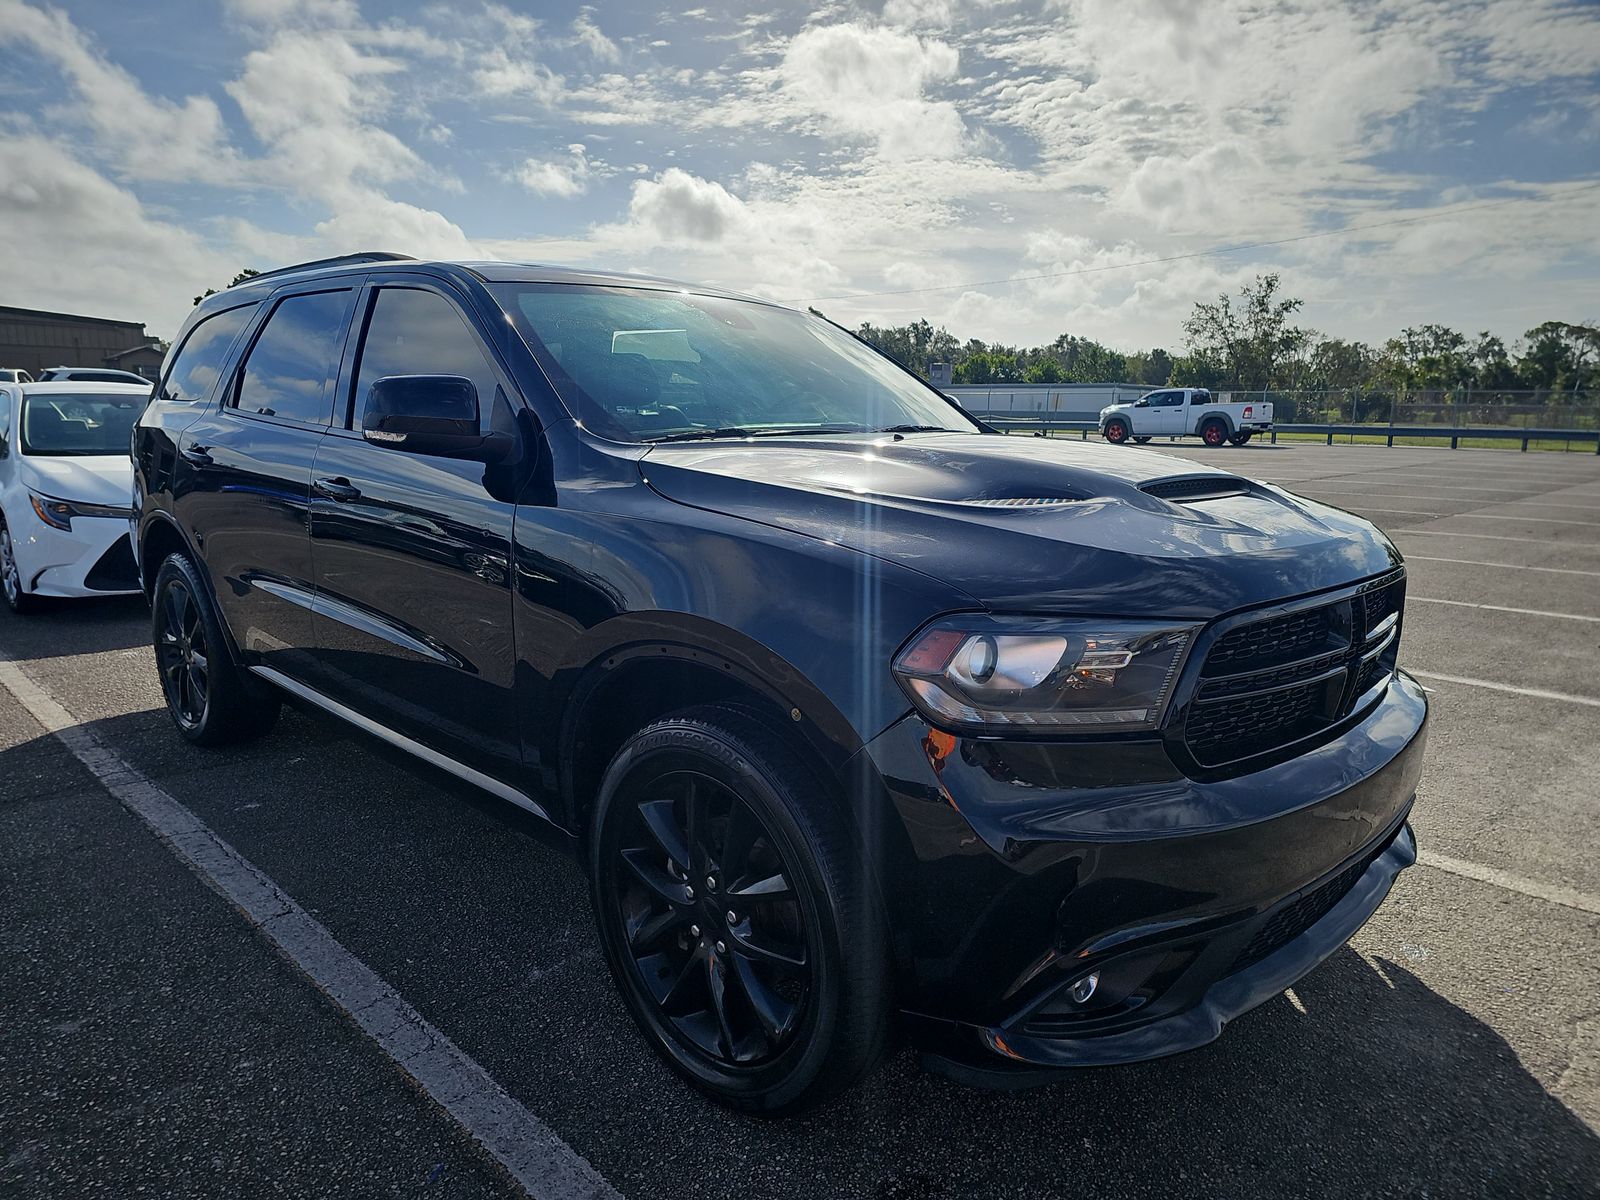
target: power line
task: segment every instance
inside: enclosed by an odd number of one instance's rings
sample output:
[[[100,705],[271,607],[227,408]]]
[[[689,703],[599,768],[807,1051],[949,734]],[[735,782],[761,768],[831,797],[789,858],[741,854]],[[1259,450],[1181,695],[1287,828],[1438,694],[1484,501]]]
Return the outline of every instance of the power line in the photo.
[[[1008,285],[1021,282],[1056,279],[1183,261],[1279,246],[1428,221],[1462,214],[1524,203],[1528,197],[1514,198],[1459,207],[1445,212],[1436,211],[1414,216],[1276,239],[1245,243],[1135,261],[982,281],[973,281],[916,288],[846,294],[795,301],[804,304],[921,294],[954,290]],[[1549,199],[1560,200],[1600,187],[1600,180],[1567,190]]]

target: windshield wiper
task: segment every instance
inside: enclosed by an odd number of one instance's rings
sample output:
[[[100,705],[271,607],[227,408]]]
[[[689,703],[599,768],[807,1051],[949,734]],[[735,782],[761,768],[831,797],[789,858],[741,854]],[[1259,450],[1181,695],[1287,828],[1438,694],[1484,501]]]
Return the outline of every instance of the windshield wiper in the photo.
[[[650,444],[707,439],[802,436],[869,432],[865,426],[844,426],[776,428],[756,428],[732,426],[726,427],[689,430],[646,439]]]
[[[915,424],[899,424],[874,430],[874,432],[883,433],[944,432],[961,432],[944,426]]]

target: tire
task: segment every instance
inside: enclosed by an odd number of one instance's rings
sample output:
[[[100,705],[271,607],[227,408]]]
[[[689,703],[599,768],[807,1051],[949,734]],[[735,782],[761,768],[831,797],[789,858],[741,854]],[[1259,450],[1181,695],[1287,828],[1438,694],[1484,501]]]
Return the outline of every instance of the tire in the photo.
[[[782,737],[736,706],[706,705],[675,714],[636,733],[621,747],[604,775],[590,823],[589,874],[601,939],[613,977],[644,1036],[672,1068],[707,1095],[736,1110],[767,1116],[799,1111],[847,1088],[871,1070],[883,1053],[888,1023],[887,944],[881,912],[852,828],[817,776]]]
[[[1133,440],[1140,445],[1144,445],[1151,441],[1151,436],[1136,436]]]
[[[26,591],[15,556],[9,528],[3,517],[0,517],[0,591],[11,611],[19,615],[28,615],[39,611],[43,605],[40,598]]]
[[[1205,445],[1213,448],[1220,447],[1226,443],[1229,437],[1225,423],[1219,420],[1212,419],[1205,422],[1198,431]]]
[[[1117,445],[1125,444],[1130,437],[1131,429],[1125,421],[1118,419],[1114,419],[1107,422],[1102,434],[1107,442]]]
[[[1238,447],[1244,446],[1251,440],[1253,433],[1249,431],[1232,434],[1228,439],[1233,446]]]
[[[158,571],[152,595],[152,635],[161,685],[171,719],[186,740],[201,746],[217,746],[253,740],[271,730],[281,709],[281,698],[270,686],[249,679],[234,663],[214,607],[195,567],[184,554],[174,554],[165,559]]]

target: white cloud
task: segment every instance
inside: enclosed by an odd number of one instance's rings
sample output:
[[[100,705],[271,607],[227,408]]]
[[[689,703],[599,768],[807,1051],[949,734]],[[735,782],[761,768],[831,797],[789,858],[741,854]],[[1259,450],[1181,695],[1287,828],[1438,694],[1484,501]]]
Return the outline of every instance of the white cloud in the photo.
[[[560,198],[570,198],[580,195],[587,190],[590,176],[590,165],[583,143],[574,143],[568,147],[568,156],[564,159],[528,159],[513,173],[516,179],[535,194]]]
[[[129,72],[107,60],[62,11],[37,9],[18,0],[0,0],[0,44],[21,43],[37,58],[56,67],[70,81],[80,100],[72,115],[92,128],[98,144],[127,176],[149,179],[185,179],[204,172],[225,172],[235,158],[218,105],[205,96],[192,96],[179,103],[147,95]]]
[[[630,220],[638,227],[665,243],[717,243],[750,231],[755,223],[745,204],[720,184],[696,177],[681,169],[671,167],[655,180],[641,180],[634,184],[629,209]]]
[[[621,55],[617,44],[602,31],[596,23],[593,16],[595,9],[586,6],[573,21],[572,26],[575,41],[593,58],[602,62],[615,63],[620,61]]]
[[[960,60],[957,51],[941,40],[852,22],[808,28],[790,41],[777,71],[782,96],[795,112],[813,114],[824,135],[849,139],[867,139],[886,157],[945,157],[960,150],[966,128],[954,103],[927,98],[927,87],[955,78]]]

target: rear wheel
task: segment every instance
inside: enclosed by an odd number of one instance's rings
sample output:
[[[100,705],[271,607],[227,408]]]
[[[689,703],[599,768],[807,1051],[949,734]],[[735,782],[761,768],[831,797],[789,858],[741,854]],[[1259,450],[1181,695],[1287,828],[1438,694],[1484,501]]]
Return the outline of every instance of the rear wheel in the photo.
[[[4,519],[0,516],[0,588],[7,604],[13,612],[23,615],[38,611],[40,600],[25,590],[9,529]]]
[[[1209,420],[1199,430],[1203,443],[1209,447],[1219,447],[1225,444],[1228,439],[1227,426],[1220,420]]]
[[[1230,443],[1236,447],[1245,445],[1251,440],[1253,433],[1249,431],[1233,434],[1229,439]]]
[[[856,840],[815,775],[784,741],[741,709],[717,705],[688,710],[639,731],[619,750],[602,783],[591,826],[589,872],[607,961],[632,1014],[658,1053],[690,1082],[723,1103],[750,1112],[773,1114],[808,1107],[855,1082],[882,1053],[887,1021],[885,939]]]
[[[276,720],[282,703],[270,686],[249,680],[232,661],[221,627],[195,567],[183,554],[172,554],[161,564],[152,596],[152,631],[158,670],[170,717],[186,739],[199,745],[219,745],[250,740],[268,732]]]
[[[1136,436],[1133,440],[1138,444],[1142,445],[1151,441],[1151,437],[1147,436]]]
[[[1123,444],[1130,438],[1131,430],[1125,420],[1115,419],[1107,422],[1103,432],[1105,439],[1112,444]]]

